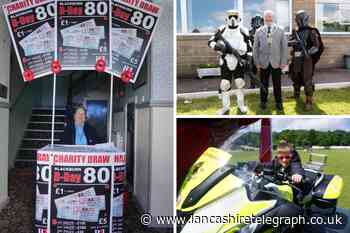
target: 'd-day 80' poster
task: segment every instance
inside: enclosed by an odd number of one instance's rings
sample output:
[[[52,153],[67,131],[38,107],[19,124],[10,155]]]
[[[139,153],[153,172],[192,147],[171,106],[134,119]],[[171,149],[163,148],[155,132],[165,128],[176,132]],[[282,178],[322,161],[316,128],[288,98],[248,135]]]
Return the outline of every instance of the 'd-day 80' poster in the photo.
[[[24,0],[22,1],[16,1],[3,5],[3,10],[8,26],[13,44],[23,77],[24,81],[29,81],[52,73],[51,70],[51,63],[54,58],[54,34],[55,12],[55,1],[49,0]]]
[[[134,83],[136,80],[145,57],[160,16],[160,6],[150,1],[138,0],[111,0],[111,40],[112,42],[111,47],[112,51],[111,62],[111,73],[119,77],[126,71],[130,71],[130,82]]]
[[[57,0],[57,45],[58,59],[60,62],[63,70],[97,70],[96,65],[102,62],[100,71],[104,71],[109,64],[109,27],[109,9],[109,1],[91,0],[83,0],[77,1],[73,0]]]

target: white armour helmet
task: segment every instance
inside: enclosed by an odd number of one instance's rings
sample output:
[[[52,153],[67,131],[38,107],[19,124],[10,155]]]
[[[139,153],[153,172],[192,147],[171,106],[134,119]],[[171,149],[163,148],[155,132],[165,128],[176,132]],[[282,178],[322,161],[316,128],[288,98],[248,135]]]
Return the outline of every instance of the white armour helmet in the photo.
[[[241,21],[240,14],[241,13],[237,10],[228,10],[226,13],[225,23],[229,28],[234,29],[238,27]]]

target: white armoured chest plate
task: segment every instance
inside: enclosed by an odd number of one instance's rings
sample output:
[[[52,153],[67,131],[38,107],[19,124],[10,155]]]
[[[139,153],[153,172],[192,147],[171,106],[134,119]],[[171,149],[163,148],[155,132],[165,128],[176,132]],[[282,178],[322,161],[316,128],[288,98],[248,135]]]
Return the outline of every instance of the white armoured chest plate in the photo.
[[[244,40],[244,38],[239,28],[233,30],[231,29],[226,28],[226,29],[223,33],[223,37],[229,42],[232,47],[232,48],[237,49],[241,56],[247,52],[247,45]]]

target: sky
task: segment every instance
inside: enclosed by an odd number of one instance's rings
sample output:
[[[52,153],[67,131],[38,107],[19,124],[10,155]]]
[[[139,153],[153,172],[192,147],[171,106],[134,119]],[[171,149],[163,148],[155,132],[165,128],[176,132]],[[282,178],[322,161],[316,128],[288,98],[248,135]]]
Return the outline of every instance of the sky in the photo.
[[[283,130],[286,129],[302,129],[309,130],[313,129],[321,131],[330,131],[339,130],[350,131],[350,119],[342,118],[311,118],[303,119],[297,118],[299,119],[285,118],[275,118],[273,119],[272,120],[272,129],[274,132],[278,132]]]

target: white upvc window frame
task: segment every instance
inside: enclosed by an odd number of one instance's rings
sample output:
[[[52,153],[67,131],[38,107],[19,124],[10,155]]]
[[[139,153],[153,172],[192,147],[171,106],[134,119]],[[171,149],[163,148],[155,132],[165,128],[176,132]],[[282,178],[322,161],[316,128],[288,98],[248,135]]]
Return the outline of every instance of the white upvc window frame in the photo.
[[[319,30],[320,34],[323,35],[327,36],[328,35],[337,35],[350,36],[350,32],[324,32]],[[315,0],[315,24],[316,28],[318,24],[318,9],[317,11],[318,0]]]
[[[188,32],[188,25],[187,6],[187,0],[179,0],[180,2],[180,9],[176,9],[180,11],[181,23],[181,32],[176,34],[179,36],[210,36],[214,34],[215,33],[210,33],[206,32],[202,33],[196,33]],[[290,23],[290,31],[285,33],[287,34],[291,34],[293,25],[293,0],[289,0],[289,5],[290,13],[289,11]],[[244,14],[243,4],[243,0],[238,0],[238,10]],[[243,19],[244,17],[242,15],[242,25],[243,23]],[[176,5],[177,7],[177,2]]]

